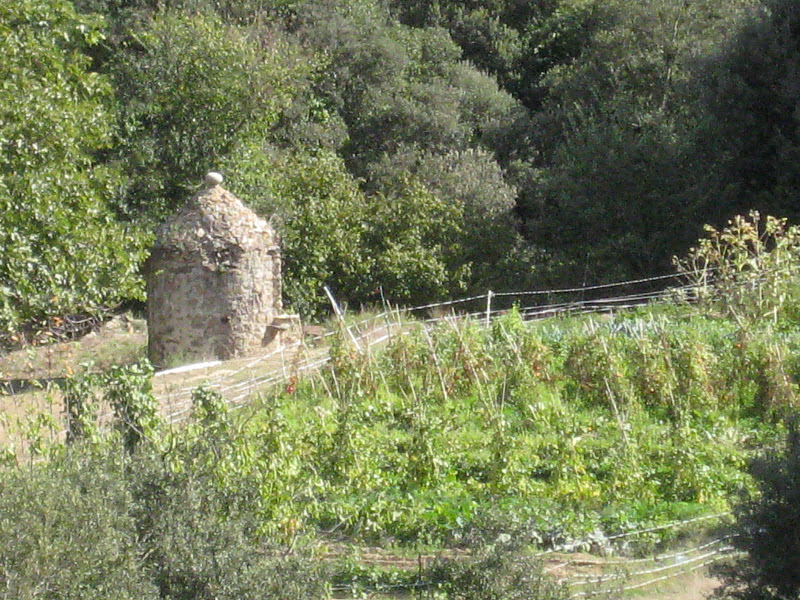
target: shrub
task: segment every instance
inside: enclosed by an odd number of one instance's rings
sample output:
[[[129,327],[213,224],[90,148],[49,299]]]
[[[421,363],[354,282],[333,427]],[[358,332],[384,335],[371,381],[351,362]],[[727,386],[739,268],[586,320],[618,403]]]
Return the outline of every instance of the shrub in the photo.
[[[80,450],[69,452],[47,464],[37,464],[29,470],[5,471],[0,477],[0,599],[19,600],[46,598],[54,600],[150,600],[158,597],[156,590],[147,579],[140,563],[141,549],[137,544],[136,531],[130,514],[131,498],[126,488],[120,465],[112,460],[90,460]]]
[[[714,568],[715,574],[722,578],[724,584],[714,592],[716,598],[738,600],[792,600],[800,597],[800,541],[797,524],[800,520],[800,425],[796,415],[790,423],[785,445],[780,453],[770,453],[753,462],[752,473],[758,490],[758,494],[746,493],[734,511],[735,517],[733,546],[746,554],[730,563]]]
[[[763,323],[765,317],[776,323],[796,301],[796,274],[800,258],[800,226],[787,226],[787,220],[768,216],[763,220],[758,212],[752,210],[748,216],[735,216],[722,231],[706,225],[707,238],[701,239],[697,247],[690,249],[684,259],[675,258],[674,262],[680,272],[696,287],[698,298],[708,306],[718,306],[742,325],[749,323]]]
[[[156,431],[160,424],[159,404],[152,392],[152,384],[153,366],[145,359],[138,363],[128,366],[116,366],[109,370],[103,378],[104,399],[113,407],[116,418],[115,426],[121,434],[126,449],[131,452],[145,439],[153,440]]]
[[[327,598],[325,569],[262,536],[263,522],[252,504],[259,492],[257,479],[242,477],[236,486],[219,485],[214,466],[205,461],[192,462],[188,456],[165,455],[151,446],[140,446],[132,455],[108,445],[74,443],[47,463],[0,472],[0,600],[106,600],[238,600],[242,598],[306,600]]]
[[[543,573],[541,561],[528,555],[514,544],[508,544],[508,535],[501,534],[498,539],[502,543],[481,549],[474,557],[468,560],[448,559],[441,561],[432,567],[426,576],[434,582],[433,589],[447,598],[457,598],[461,600],[565,600],[570,597],[568,589]]]
[[[78,374],[65,380],[59,385],[64,399],[64,409],[67,426],[67,442],[73,442],[80,439],[93,437],[97,432],[97,412],[98,408],[97,387],[99,376],[92,374]]]
[[[248,500],[250,491],[243,481],[237,489],[219,487],[211,471],[200,469],[174,470],[157,456],[139,456],[131,472],[137,504],[135,511],[139,537],[147,543],[146,565],[163,598],[174,600],[236,600],[247,598],[294,600],[319,599],[327,597],[323,568],[300,557],[291,555],[259,534],[261,524],[255,511],[250,510]]]

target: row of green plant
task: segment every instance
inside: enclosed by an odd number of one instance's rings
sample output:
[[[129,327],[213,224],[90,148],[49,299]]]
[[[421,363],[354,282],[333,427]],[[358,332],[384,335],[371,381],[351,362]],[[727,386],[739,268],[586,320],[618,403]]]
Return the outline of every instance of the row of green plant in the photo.
[[[781,410],[793,404],[798,335],[745,335],[729,324],[698,317],[684,321],[654,315],[543,326],[528,325],[513,313],[494,322],[488,330],[475,323],[450,324],[397,336],[383,354],[361,354],[343,344],[335,351],[332,367],[321,378],[267,399],[254,412],[253,421],[279,422],[289,458],[301,454],[320,487],[321,504],[303,502],[304,520],[319,527],[362,537],[452,544],[468,534],[473,525],[493,515],[537,528],[544,543],[599,530],[611,533],[639,524],[674,518],[724,506],[728,495],[747,481],[743,471],[748,450],[770,435]],[[299,488],[307,481],[308,471],[296,473]]]
[[[565,600],[570,590],[543,573],[541,564],[531,552],[541,541],[531,524],[514,521],[502,506],[482,520],[475,520],[460,544],[470,551],[466,556],[443,559],[411,572],[367,569],[347,560],[324,563],[315,558],[315,544],[299,543],[297,524],[271,516],[269,481],[280,465],[263,459],[281,453],[276,445],[262,451],[258,442],[274,445],[274,431],[232,418],[220,397],[205,389],[194,394],[192,422],[182,431],[172,431],[154,421],[137,425],[142,434],[134,444],[127,444],[124,427],[103,437],[73,438],[69,445],[52,448],[46,459],[0,469],[0,598],[104,599],[229,600],[245,598],[278,599],[323,599],[335,591],[413,590],[419,598],[477,600]],[[771,590],[769,598],[789,598],[796,593],[795,544],[787,524],[797,515],[798,434],[792,426],[786,446],[756,463],[757,494],[749,494],[737,509],[735,545],[754,554],[720,570],[726,584],[720,597],[750,598]],[[124,402],[137,403],[136,395],[146,391],[147,378],[130,372]],[[614,590],[603,592],[605,598],[615,596]],[[259,429],[259,436],[242,434]]]
[[[479,530],[514,526],[542,546],[592,535],[599,536],[724,508],[730,495],[748,483],[744,468],[750,452],[775,435],[781,415],[796,402],[795,378],[800,375],[800,331],[788,328],[742,329],[730,320],[687,314],[686,309],[666,306],[614,318],[582,317],[536,323],[524,321],[516,310],[497,319],[487,328],[478,322],[450,320],[431,327],[394,327],[395,335],[382,351],[358,352],[344,336],[333,344],[331,365],[314,378],[292,381],[232,415],[215,391],[201,389],[196,392],[196,420],[184,429],[169,428],[161,421],[149,386],[150,368],[145,364],[116,368],[106,374],[74,376],[63,385],[70,439],[102,444],[106,434],[95,425],[98,406],[112,406],[121,445],[131,450],[147,439],[178,467],[184,460],[177,448],[203,440],[212,448],[207,461],[221,484],[233,490],[243,485],[260,490],[251,506],[265,532],[289,542],[327,532],[331,536],[393,544],[452,546],[470,541]],[[43,437],[37,429],[37,451],[44,454]]]

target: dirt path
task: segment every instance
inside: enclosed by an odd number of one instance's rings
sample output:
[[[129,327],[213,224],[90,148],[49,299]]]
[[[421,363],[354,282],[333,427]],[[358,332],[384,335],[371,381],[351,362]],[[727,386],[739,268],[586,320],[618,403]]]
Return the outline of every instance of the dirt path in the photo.
[[[650,587],[641,590],[630,597],[643,600],[706,600],[720,584],[719,580],[700,571],[672,580],[654,584]]]

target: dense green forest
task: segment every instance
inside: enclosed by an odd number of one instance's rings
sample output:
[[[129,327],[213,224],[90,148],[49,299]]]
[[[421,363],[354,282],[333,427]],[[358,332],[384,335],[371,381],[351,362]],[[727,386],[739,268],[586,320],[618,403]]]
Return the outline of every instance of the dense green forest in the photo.
[[[287,302],[307,316],[319,310],[321,285],[329,283],[340,297],[354,304],[378,301],[381,288],[392,302],[415,302],[489,288],[498,290],[574,281],[597,282],[660,273],[697,238],[703,223],[719,224],[750,208],[793,219],[798,216],[800,120],[800,6],[790,0],[462,0],[0,0],[0,206],[0,331],[9,336],[31,322],[144,298],[139,270],[156,224],[187,200],[211,168],[225,173],[227,187],[265,216],[273,215],[285,245]]]

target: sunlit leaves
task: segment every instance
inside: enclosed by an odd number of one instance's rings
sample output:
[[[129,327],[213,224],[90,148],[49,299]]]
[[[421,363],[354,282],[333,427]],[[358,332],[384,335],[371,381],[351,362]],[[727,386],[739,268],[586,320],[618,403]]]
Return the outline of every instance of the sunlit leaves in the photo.
[[[106,78],[88,71],[89,60],[83,53],[88,44],[99,41],[98,20],[77,15],[70,3],[57,0],[30,0],[0,5],[0,46],[8,50],[0,69],[0,227],[0,286],[6,292],[0,295],[0,331],[11,332],[24,322],[63,312],[91,311],[121,300],[142,295],[136,268],[142,257],[142,240],[117,224],[106,204],[120,182],[113,169],[93,167],[93,154],[111,145],[110,87]]]

